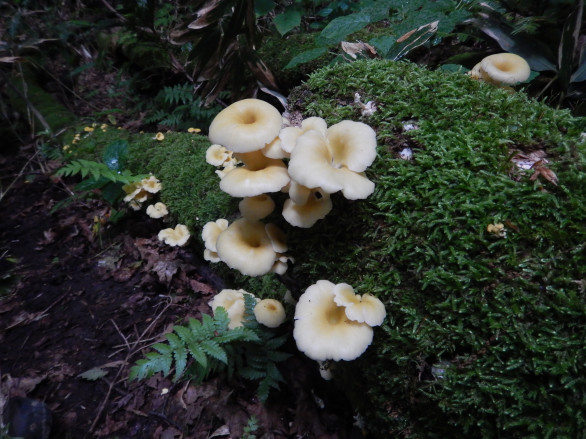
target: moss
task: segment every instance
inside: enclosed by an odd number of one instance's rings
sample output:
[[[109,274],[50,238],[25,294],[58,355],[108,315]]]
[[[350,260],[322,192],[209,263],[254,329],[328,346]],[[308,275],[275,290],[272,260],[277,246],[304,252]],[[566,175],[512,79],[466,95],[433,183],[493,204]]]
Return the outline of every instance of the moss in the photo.
[[[379,141],[378,158],[368,173],[376,184],[376,191],[367,201],[337,203],[336,211],[318,225],[309,237],[294,231],[290,247],[303,250],[294,274],[308,284],[320,278],[351,283],[359,293],[372,292],[385,301],[389,315],[385,324],[376,333],[374,345],[366,357],[343,368],[355,390],[351,393],[376,437],[530,437],[580,437],[586,428],[585,400],[585,302],[584,281],[586,224],[585,145],[578,140],[585,121],[527,98],[523,93],[510,93],[456,74],[426,71],[408,63],[359,62],[325,68],[311,76],[305,85],[293,93],[293,102],[306,116],[320,115],[331,124],[344,119],[362,120],[358,110],[352,103],[355,91],[378,104],[378,111],[364,122],[376,128]],[[529,181],[530,174],[515,172],[509,160],[513,151],[527,152],[537,149],[547,150],[549,166],[559,177],[559,186]],[[497,238],[486,231],[487,224],[504,222],[508,228],[506,238]],[[414,148],[414,161],[401,160],[397,153],[406,145]],[[420,128],[404,133],[401,123],[413,120]]]
[[[70,111],[53,96],[42,88],[37,77],[36,73],[32,67],[22,64],[21,75],[13,75],[10,80],[12,87],[8,87],[7,89],[12,107],[26,119],[27,114],[31,113],[31,122],[35,125],[31,127],[38,131],[44,131],[43,124],[36,114],[30,111],[26,101],[23,96],[27,98],[29,103],[36,109],[50,128],[52,132],[56,132],[63,128],[71,126],[75,124],[77,119]]]

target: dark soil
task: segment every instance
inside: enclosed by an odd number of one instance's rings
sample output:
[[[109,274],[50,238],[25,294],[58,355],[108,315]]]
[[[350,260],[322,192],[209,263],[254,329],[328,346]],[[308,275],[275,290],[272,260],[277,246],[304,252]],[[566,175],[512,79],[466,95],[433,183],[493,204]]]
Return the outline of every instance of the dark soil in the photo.
[[[352,415],[334,384],[321,380],[315,362],[309,361],[290,347],[293,356],[280,367],[286,381],[279,392],[272,392],[267,404],[261,404],[255,394],[256,383],[228,381],[224,376],[214,376],[197,386],[188,381],[174,382],[158,375],[146,381],[128,381],[129,367],[146,353],[154,342],[162,341],[173,325],[211,311],[207,303],[224,284],[193,252],[166,247],[157,240],[158,225],[143,214],[130,215],[114,227],[105,221],[110,208],[99,200],[77,201],[51,214],[51,209],[60,201],[70,197],[70,188],[62,181],[50,178],[52,163],[29,159],[35,156],[35,149],[29,145],[10,157],[0,156],[1,187],[4,191],[14,182],[1,200],[3,214],[0,220],[0,411],[10,398],[19,396],[45,402],[52,414],[51,438],[239,438],[246,434],[244,429],[253,415],[258,422],[258,429],[246,437],[269,438],[342,438],[354,436]]]

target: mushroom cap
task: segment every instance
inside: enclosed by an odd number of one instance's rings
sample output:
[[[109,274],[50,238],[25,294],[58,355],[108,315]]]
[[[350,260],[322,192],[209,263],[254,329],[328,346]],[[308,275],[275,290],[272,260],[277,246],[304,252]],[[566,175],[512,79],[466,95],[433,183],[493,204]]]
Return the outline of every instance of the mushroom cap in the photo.
[[[327,131],[327,136],[333,160],[333,166],[337,168],[344,166],[355,172],[364,172],[373,162],[376,157],[376,133],[369,125],[359,122],[346,120],[331,126]]]
[[[213,252],[217,252],[216,246],[216,242],[218,237],[220,233],[227,229],[229,222],[225,219],[221,218],[213,222],[209,222],[204,225],[201,236],[206,248]]]
[[[266,194],[261,194],[256,196],[243,198],[239,203],[239,209],[243,217],[255,221],[264,218],[274,211],[275,205],[274,201]]]
[[[160,191],[162,187],[161,183],[160,182],[155,176],[152,175],[147,178],[141,180],[140,184],[143,190],[144,190],[150,193],[156,193]]]
[[[206,162],[211,165],[216,166],[221,166],[226,161],[230,159],[231,154],[224,146],[216,144],[212,144],[206,151]]]
[[[274,140],[267,144],[262,148],[262,152],[265,156],[270,158],[277,159],[289,158],[289,153],[283,150],[281,141],[279,137],[276,137]]]
[[[378,326],[382,324],[386,315],[384,304],[379,299],[374,296],[369,294],[359,295],[355,294],[353,287],[344,283],[336,285],[334,289],[334,300],[337,305],[344,306],[346,315],[350,320],[368,324],[370,326]]]
[[[230,319],[229,329],[233,329],[237,327],[241,326],[245,311],[245,307],[244,294],[251,294],[242,289],[237,290],[229,289],[225,289],[216,294],[209,304],[215,314],[216,308],[221,307],[225,309]]]
[[[320,132],[325,135],[327,131],[327,124],[323,118],[315,117],[311,117],[303,120],[300,127],[286,127],[281,130],[279,134],[279,137],[281,141],[281,147],[286,153],[291,153],[295,146],[298,137],[310,130],[315,130]]]
[[[263,299],[257,303],[254,309],[254,314],[257,321],[262,324],[270,328],[275,328],[281,325],[286,320],[286,314],[283,305],[278,300],[272,299]]]
[[[226,174],[221,178],[220,185],[221,190],[234,197],[251,197],[265,193],[278,192],[289,183],[290,179],[285,163],[281,160],[273,159],[266,157],[259,151],[254,152],[239,154],[238,159],[244,162],[244,166],[235,168]]]
[[[167,245],[174,246],[183,246],[189,240],[190,234],[186,226],[179,223],[175,228],[169,228],[161,230],[158,234],[158,239],[165,242]]]
[[[480,66],[481,74],[485,73],[494,83],[501,84],[513,85],[528,79],[531,72],[530,67],[525,59],[515,54],[509,53],[500,53],[488,56],[480,62]]]
[[[216,245],[217,253],[221,260],[231,268],[239,270],[243,275],[258,276],[268,273],[271,269],[276,259],[277,255],[273,248],[272,242],[265,230],[265,225],[258,221],[252,221],[245,218],[240,218],[232,223],[227,229],[220,233],[216,241]]]
[[[322,191],[317,190],[313,190],[306,201],[304,205],[299,205],[291,198],[285,201],[283,208],[282,215],[288,223],[296,227],[305,228],[310,228],[319,220],[324,218],[332,210],[333,206],[330,195]]]
[[[214,119],[209,128],[209,138],[211,142],[223,145],[230,150],[236,152],[249,152],[259,150],[278,136],[282,122],[282,118],[278,110],[266,102],[256,99],[245,99],[236,102],[221,111]]]
[[[333,138],[337,147],[332,150],[337,154],[333,154],[327,138],[317,131],[311,130],[299,137],[295,148],[291,154],[288,171],[291,178],[300,184],[309,188],[321,188],[328,193],[333,193],[341,190],[346,199],[365,199],[374,191],[374,184],[360,172],[350,169],[347,160],[360,155],[346,150],[349,142],[341,138],[341,130],[334,130]],[[376,152],[371,141],[366,153],[367,159],[362,158],[352,165],[356,169],[362,169],[367,162],[371,163]]]
[[[310,358],[318,361],[333,360],[337,361],[342,360],[350,361],[360,356],[372,342],[373,336],[373,330],[368,324],[349,320],[346,315],[345,308],[336,304],[334,300],[334,284],[326,280],[320,280],[315,284],[311,285],[300,297],[295,309],[295,323],[293,333],[298,349]]]
[[[165,204],[161,202],[158,202],[153,205],[149,205],[146,210],[147,215],[151,217],[156,219],[161,218],[169,213]]]

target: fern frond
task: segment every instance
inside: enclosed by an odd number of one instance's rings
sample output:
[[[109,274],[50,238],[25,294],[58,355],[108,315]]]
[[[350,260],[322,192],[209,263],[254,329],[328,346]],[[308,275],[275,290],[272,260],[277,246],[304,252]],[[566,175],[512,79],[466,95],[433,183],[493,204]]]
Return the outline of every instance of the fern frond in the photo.
[[[110,170],[106,164],[83,159],[79,159],[72,161],[56,171],[55,176],[68,176],[79,175],[83,178],[90,176],[93,180],[105,179],[117,183],[127,184],[131,182],[139,181],[145,177],[145,175],[133,175],[127,170],[120,172]]]

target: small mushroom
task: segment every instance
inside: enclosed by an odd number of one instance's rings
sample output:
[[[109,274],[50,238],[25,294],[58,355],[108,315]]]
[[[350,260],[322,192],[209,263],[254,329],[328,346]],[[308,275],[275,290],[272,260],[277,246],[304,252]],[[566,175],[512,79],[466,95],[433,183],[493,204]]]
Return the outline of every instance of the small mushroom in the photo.
[[[373,336],[373,330],[368,324],[350,320],[345,312],[345,307],[337,305],[335,301],[334,284],[326,280],[320,280],[315,284],[311,285],[300,297],[295,309],[295,321],[293,335],[299,350],[312,359],[320,361],[331,360],[338,361],[343,360],[350,361],[360,356],[372,342]]]
[[[140,184],[143,190],[144,190],[150,193],[156,193],[160,191],[162,187],[161,183],[160,182],[155,176],[152,175],[147,178],[141,180]]]
[[[181,246],[185,245],[188,240],[190,236],[189,232],[186,226],[179,223],[175,228],[169,228],[161,230],[158,234],[158,239],[162,241],[171,246]]]
[[[220,307],[224,308],[228,314],[230,321],[228,327],[230,330],[243,325],[243,321],[245,310],[245,305],[244,294],[253,295],[242,289],[237,290],[229,289],[224,289],[214,296],[214,298],[209,303],[214,315],[217,308]]]
[[[149,205],[146,210],[147,215],[151,217],[156,219],[161,218],[169,213],[165,204],[161,202],[158,202],[153,205]]]
[[[254,314],[257,321],[262,324],[270,328],[275,328],[281,325],[286,320],[286,314],[283,305],[278,300],[272,299],[263,299],[257,303],[254,309]]]
[[[225,162],[231,158],[231,152],[227,150],[224,146],[216,144],[212,144],[206,151],[206,162],[211,165],[216,166],[222,166]]]
[[[213,222],[209,222],[204,225],[201,236],[205,244],[206,249],[216,252],[216,242],[219,234],[228,228],[229,222],[225,219],[221,218]]]
[[[273,141],[278,135],[282,125],[282,118],[278,110],[266,102],[256,99],[246,99],[236,102],[221,111],[214,119],[209,128],[209,138],[211,142],[222,145],[232,151],[241,153],[260,150],[267,144]]]
[[[325,135],[327,130],[327,124],[323,118],[315,117],[311,117],[303,120],[301,123],[301,127],[284,127],[279,134],[282,149],[288,153],[292,152],[296,144],[297,139],[303,134],[311,130],[315,130]]]
[[[298,204],[291,198],[285,201],[283,206],[282,215],[288,223],[296,227],[305,228],[311,228],[317,221],[326,217],[328,213],[332,210],[333,206],[330,195],[322,190],[311,190],[304,204]]]
[[[273,248],[272,242],[265,230],[265,225],[258,221],[252,221],[245,218],[240,218],[232,223],[228,228],[219,234],[216,243],[217,253],[221,260],[231,268],[238,270],[244,275],[257,276],[268,273],[271,269],[277,257],[277,255]]]
[[[345,283],[339,283],[334,288],[334,301],[339,306],[344,306],[346,315],[350,320],[368,324],[370,326],[378,326],[382,324],[386,315],[384,304],[377,298],[370,294],[359,295],[355,294],[353,287]]]

